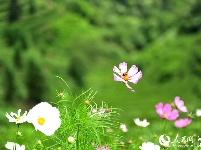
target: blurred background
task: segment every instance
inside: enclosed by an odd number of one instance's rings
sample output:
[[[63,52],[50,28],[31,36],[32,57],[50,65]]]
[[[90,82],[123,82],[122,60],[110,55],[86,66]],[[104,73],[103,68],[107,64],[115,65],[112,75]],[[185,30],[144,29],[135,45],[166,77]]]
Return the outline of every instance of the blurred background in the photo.
[[[190,111],[194,111],[201,106],[201,84],[200,80],[201,74],[201,0],[184,0],[182,1],[170,0],[67,0],[63,1],[53,0],[0,0],[0,125],[2,134],[8,131],[6,113],[11,111],[15,112],[20,108],[24,111],[34,104],[44,101],[57,101],[56,96],[57,92],[69,92],[64,83],[55,76],[61,76],[68,84],[75,95],[79,95],[84,91],[90,88],[97,92],[96,96],[94,100],[99,104],[103,101],[114,107],[122,109],[120,117],[120,122],[125,123],[130,127],[128,129],[134,128],[133,118],[140,117],[141,119],[148,118],[150,122],[159,118],[155,111],[155,105],[159,102],[173,102],[175,96],[179,96],[185,103]],[[125,86],[120,93],[116,92],[122,87],[122,83],[114,82],[112,68],[119,65],[123,61],[127,62],[129,67],[134,64],[142,71],[143,75],[142,79],[136,85],[130,84],[136,92],[132,93]],[[0,144],[6,142],[5,138]]]

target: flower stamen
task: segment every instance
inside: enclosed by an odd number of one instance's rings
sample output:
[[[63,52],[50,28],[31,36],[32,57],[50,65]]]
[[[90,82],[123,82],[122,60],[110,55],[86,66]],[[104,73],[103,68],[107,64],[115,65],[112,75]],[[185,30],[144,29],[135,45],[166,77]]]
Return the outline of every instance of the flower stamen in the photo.
[[[129,77],[127,72],[125,72],[124,74],[123,72],[122,78],[126,81],[128,81]]]
[[[19,115],[16,119],[18,121],[22,120],[21,119]]]
[[[38,119],[38,124],[40,125],[44,125],[45,121],[45,119],[41,117],[39,118]]]

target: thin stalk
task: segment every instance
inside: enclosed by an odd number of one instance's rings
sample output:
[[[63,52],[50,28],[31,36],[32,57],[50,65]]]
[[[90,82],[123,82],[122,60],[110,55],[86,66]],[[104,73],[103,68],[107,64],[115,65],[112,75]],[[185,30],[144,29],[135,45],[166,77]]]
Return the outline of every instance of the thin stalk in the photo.
[[[76,144],[77,150],[79,150],[79,134],[80,124],[78,124],[77,127],[77,131],[76,140]]]
[[[68,88],[70,92],[71,96],[73,96],[72,92],[69,86],[65,81],[64,79],[58,76],[55,76],[60,79],[65,83]]]
[[[165,134],[166,128],[166,121],[167,120],[163,119],[163,124],[162,122],[163,125],[162,130],[163,128],[162,133]]]
[[[19,129],[20,124],[17,124],[17,129],[16,136],[14,141],[16,141],[13,143],[17,143],[17,141]],[[15,145],[13,145],[13,150],[15,150]]]

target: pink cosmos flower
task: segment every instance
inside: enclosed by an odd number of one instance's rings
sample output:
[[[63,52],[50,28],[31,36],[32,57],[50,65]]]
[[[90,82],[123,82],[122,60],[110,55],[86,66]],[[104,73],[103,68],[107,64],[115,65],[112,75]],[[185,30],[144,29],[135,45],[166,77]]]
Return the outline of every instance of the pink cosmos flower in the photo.
[[[188,126],[190,124],[192,120],[188,118],[181,118],[183,119],[176,120],[174,124],[177,128],[182,128]]]
[[[174,100],[174,102],[176,106],[179,110],[183,112],[187,112],[187,109],[185,105],[184,106],[184,101],[180,100],[180,97],[178,96],[176,96]]]
[[[165,105],[164,107],[162,102],[158,103],[155,107],[156,107],[156,111],[158,115],[162,118],[164,118],[171,121],[171,120],[175,120],[179,115],[177,110],[176,109],[172,110],[172,106],[169,104],[165,104]]]
[[[126,87],[130,89],[133,93],[135,91],[128,85],[128,81],[133,83],[136,84],[138,83],[138,80],[142,78],[142,73],[140,70],[138,73],[138,68],[134,65],[133,64],[129,70],[128,72],[127,69],[127,63],[123,62],[119,64],[119,68],[118,69],[115,65],[113,68],[114,74],[114,80],[116,81],[120,81],[125,83]]]

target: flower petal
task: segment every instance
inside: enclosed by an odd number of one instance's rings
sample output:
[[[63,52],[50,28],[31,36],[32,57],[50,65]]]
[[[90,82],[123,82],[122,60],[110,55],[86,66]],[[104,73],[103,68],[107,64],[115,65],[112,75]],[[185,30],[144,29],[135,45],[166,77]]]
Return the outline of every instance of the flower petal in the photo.
[[[121,74],[125,73],[126,71],[127,73],[127,63],[123,62],[119,64],[119,69],[121,70]]]
[[[159,103],[155,106],[156,108],[156,110],[157,114],[161,116],[162,118],[163,112],[163,103],[159,102],[161,103]],[[163,116],[163,118],[164,118],[164,117]]]
[[[114,72],[120,75],[121,76],[122,75],[120,70],[115,66],[113,68],[113,72]]]
[[[19,109],[18,112],[18,116],[16,117],[19,117],[21,112],[21,109]]]
[[[179,99],[181,98],[178,96],[176,96],[174,100],[174,102],[176,106],[179,110],[183,112],[187,112],[188,110],[187,109],[185,105],[184,107],[184,101]]]
[[[180,101],[180,97],[176,96],[174,102],[177,107],[183,106],[184,104],[184,103],[181,99]]]
[[[163,103],[161,102],[159,103],[155,106],[157,110],[158,109],[162,109],[163,107]]]
[[[138,83],[138,80],[142,78],[142,72],[141,71],[136,74],[132,76],[129,76],[129,80],[128,81],[133,83],[136,84]]]
[[[163,107],[163,112],[167,114],[169,114],[171,112],[172,108],[173,107],[169,104],[165,104],[164,109]]]
[[[178,119],[180,120],[175,121],[174,125],[179,128],[181,128],[185,127],[190,124],[192,120],[187,118],[181,118],[183,119]]]
[[[134,120],[135,124],[139,126],[140,125],[140,121],[139,118],[135,118]]]
[[[124,82],[124,80],[120,77],[115,74],[113,74],[114,76],[114,81],[120,81]]]
[[[179,114],[177,110],[175,109],[174,109],[167,118],[169,120],[174,120],[178,118],[179,116]]]
[[[187,112],[188,111],[186,107],[187,106],[182,106],[179,108],[178,109],[183,112]]]
[[[132,65],[128,72],[128,76],[132,76],[136,74],[138,72],[138,68],[134,65]]]
[[[12,112],[10,113],[11,117],[17,117],[19,116],[15,113]]]
[[[126,87],[130,89],[131,91],[132,92],[136,92],[132,89],[133,88],[129,86],[128,83],[125,83]]]

